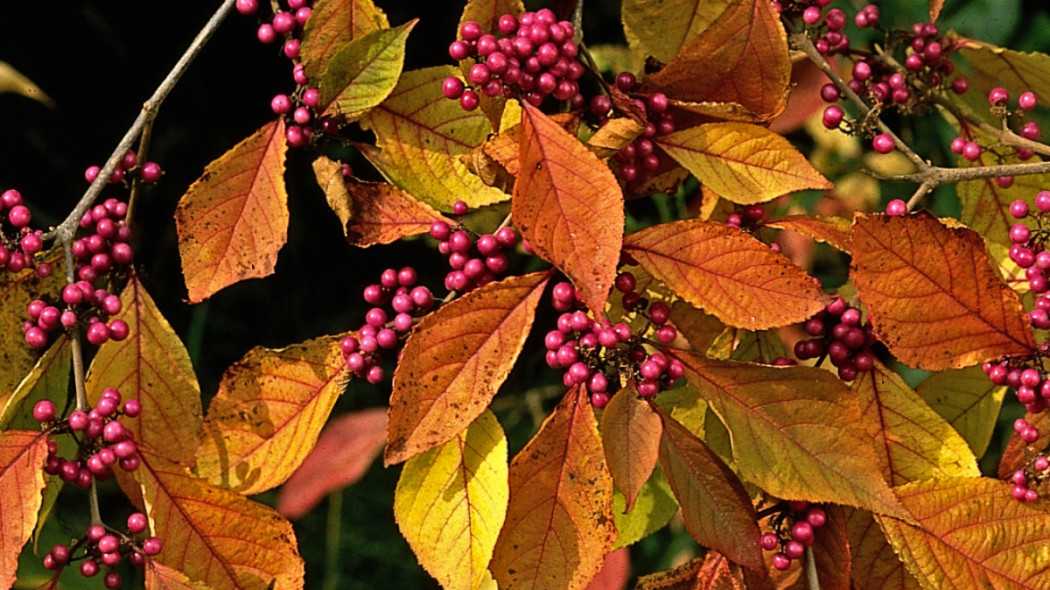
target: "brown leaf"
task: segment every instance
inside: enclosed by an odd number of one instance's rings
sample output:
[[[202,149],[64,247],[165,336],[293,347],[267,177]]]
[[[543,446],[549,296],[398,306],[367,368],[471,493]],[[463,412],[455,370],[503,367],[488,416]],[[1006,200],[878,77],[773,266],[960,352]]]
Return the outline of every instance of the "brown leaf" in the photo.
[[[531,329],[536,308],[549,276],[549,272],[538,272],[492,283],[468,293],[425,317],[409,336],[393,378],[393,391],[390,401],[388,445],[383,456],[386,465],[398,463],[448,441],[462,431],[487,408],[515,362]]]
[[[264,277],[273,272],[278,252],[286,241],[288,224],[287,195],[283,178],[287,148],[283,121],[279,119],[266,125],[208,165],[203,174],[180,199],[175,215],[183,271],[191,303],[199,303],[224,287],[244,279]]]
[[[146,590],[209,590],[203,583],[191,581],[184,573],[155,560],[147,560],[145,567],[145,584]]]
[[[1031,452],[1028,447],[1036,449],[1045,449],[1050,443],[1050,415],[1046,412],[1041,412],[1037,414],[1026,413],[1023,417],[1029,425],[1037,429],[1039,436],[1036,441],[1029,443],[1022,440],[1016,431],[1011,432],[1009,440],[1001,458],[998,468],[998,476],[1003,479],[1010,478],[1013,472],[1024,467],[1030,458]]]
[[[624,512],[630,512],[641,489],[651,475],[659,456],[662,422],[658,414],[654,413],[648,404],[638,398],[637,389],[632,382],[613,396],[602,413],[600,427],[607,464],[614,482],[627,501]]]
[[[727,325],[755,330],[782,326],[801,321],[813,315],[824,306],[826,297],[813,279],[783,256],[748,234],[722,224],[697,220],[687,220],[657,225],[626,236],[624,247],[641,265],[690,303],[717,317]]]
[[[929,10],[930,22],[935,22],[938,18],[940,13],[943,8],[944,0],[930,0],[930,8]]]
[[[584,303],[595,313],[602,313],[614,279],[623,238],[624,218],[622,192],[608,167],[574,137],[537,109],[526,103],[522,110],[522,126],[520,150],[521,172],[515,185],[511,216],[538,255],[558,267],[581,290]]]
[[[745,590],[746,586],[741,576],[730,567],[731,563],[726,557],[713,550],[708,552],[702,557],[694,558],[679,566],[667,571],[646,575],[639,578],[636,590]]]
[[[606,120],[588,140],[586,146],[600,158],[605,159],[614,155],[631,143],[644,131],[645,122],[629,117],[615,117]]]
[[[841,506],[823,503],[820,507],[826,512],[827,520],[823,526],[815,530],[814,541],[812,548],[815,571],[821,590],[851,590],[852,555],[847,534],[845,513]],[[758,575],[750,571],[745,572],[749,590],[811,590],[806,578],[807,566],[804,556],[797,564],[784,571],[777,570],[772,564],[772,552],[763,552],[765,560],[765,580],[759,579]],[[771,530],[768,518],[759,524],[762,530]]]
[[[796,232],[803,235],[828,244],[840,251],[849,254],[850,252],[852,223],[848,220],[837,217],[824,217],[812,215],[792,215],[769,220],[763,223],[763,226]]]
[[[387,413],[385,409],[378,408],[354,412],[331,420],[321,433],[314,448],[280,490],[275,507],[286,518],[295,520],[307,513],[332,491],[351,485],[363,476],[385,443],[387,427]]]
[[[616,538],[612,509],[613,484],[605,464],[596,419],[585,389],[576,387],[570,390],[533,439],[513,459],[510,470],[510,502],[504,527],[497,542],[490,569],[502,590],[582,590],[600,570],[604,556]]]
[[[712,101],[738,103],[751,112],[769,119],[780,113],[785,107],[791,68],[786,35],[778,14],[771,3],[763,0],[736,1],[701,33],[683,46],[664,68],[647,79],[641,89],[641,93],[664,92],[669,98],[698,102]]]
[[[339,49],[356,39],[376,31],[389,28],[389,23],[385,14],[370,0],[317,0],[304,28],[301,50],[301,58],[307,74],[311,81],[316,81],[327,68],[329,61],[338,53]]]
[[[48,455],[47,436],[39,431],[8,430],[0,433],[0,587],[10,588],[15,584],[20,552],[34,530],[41,503],[41,491],[45,485],[43,467]]]
[[[989,264],[980,235],[965,228],[948,228],[927,212],[909,216],[861,215],[856,218],[853,233],[853,257],[851,275],[855,280],[861,301],[867,309],[877,334],[900,361],[930,371],[965,367],[1011,354],[1031,354],[1036,344],[1017,295],[1002,282]]]

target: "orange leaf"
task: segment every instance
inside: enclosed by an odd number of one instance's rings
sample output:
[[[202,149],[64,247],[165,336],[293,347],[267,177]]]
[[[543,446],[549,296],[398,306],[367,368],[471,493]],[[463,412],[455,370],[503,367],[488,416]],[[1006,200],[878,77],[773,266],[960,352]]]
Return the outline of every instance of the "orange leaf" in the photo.
[[[146,590],[208,590],[204,584],[192,581],[183,573],[155,560],[147,560],[145,567],[145,584]]]
[[[786,33],[772,4],[763,0],[735,1],[698,36],[684,45],[663,69],[649,77],[640,89],[642,93],[663,92],[673,99],[701,102],[709,101],[738,103],[757,115],[770,119],[785,108],[791,70]]]
[[[632,382],[613,396],[602,413],[600,427],[606,459],[613,481],[626,499],[625,513],[631,511],[642,487],[648,480],[658,460],[662,427],[660,416],[653,412],[649,405],[638,398],[637,389]]]
[[[604,556],[616,538],[612,509],[613,485],[605,463],[593,408],[583,387],[575,387],[569,391],[532,440],[513,459],[510,469],[510,502],[504,527],[497,542],[490,568],[501,590],[582,590],[600,570]]]
[[[805,189],[830,189],[833,185],[822,175],[783,137],[761,126],[747,123],[727,122],[705,124],[684,129],[656,139],[656,144],[709,188],[727,200],[744,205],[765,202],[785,194]]]
[[[852,566],[854,584],[861,590],[882,590],[890,588],[897,590],[918,590],[922,587],[899,559],[870,512],[862,510],[846,509],[847,520],[846,524],[853,561]]]
[[[1011,484],[983,478],[951,478],[910,483],[895,490],[901,501],[919,522],[916,526],[883,516],[876,516],[892,547],[909,570],[926,588],[1050,588],[1050,515],[1045,510],[1013,499],[1010,495]]]
[[[394,372],[389,418],[389,437],[384,459],[386,465],[398,463],[448,441],[462,431],[487,408],[519,355],[533,323],[535,310],[549,276],[549,272],[538,272],[489,284],[471,292],[426,316],[415,329],[406,343],[400,362]]]
[[[1050,414],[1043,412],[1036,414],[1027,413],[1023,417],[1030,426],[1037,429],[1039,436],[1034,442],[1028,443],[1022,440],[1016,431],[1011,432],[1007,445],[1000,460],[998,468],[998,474],[1000,478],[1006,479],[1010,478],[1013,472],[1024,467],[1030,460],[1032,452],[1028,447],[1035,449],[1045,449],[1050,443]]]
[[[930,0],[930,8],[929,12],[930,18],[930,22],[935,22],[938,18],[940,13],[943,8],[944,0]]]
[[[277,350],[255,347],[225,371],[217,394],[210,403],[195,467],[196,474],[214,484],[247,495],[261,493],[286,481],[311,451],[336,401],[343,392],[350,375],[338,343],[341,336],[325,336]]]
[[[609,168],[581,143],[535,107],[525,103],[523,107],[520,153],[521,173],[515,185],[512,203],[512,217],[539,256],[552,263],[568,276],[581,291],[584,303],[595,313],[602,313],[614,279],[623,238],[624,219],[622,191]]]
[[[33,532],[42,500],[41,491],[45,485],[43,467],[48,455],[47,436],[39,431],[11,430],[0,432],[0,588],[11,588],[15,582],[21,550]]]
[[[734,472],[703,442],[654,404],[653,408],[663,422],[663,434],[660,439],[660,465],[679,502],[686,527],[692,537],[705,546],[715,549],[733,561],[756,571],[763,569],[762,551],[758,543],[760,532],[757,525],[757,516],[749,496]]]
[[[732,434],[733,455],[739,475],[775,496],[819,502],[832,502],[861,507],[906,518],[906,514],[879,473],[870,467],[877,463],[869,438],[861,425],[861,416],[852,392],[828,371],[809,367],[775,367],[708,359],[698,354],[675,351],[675,355],[685,364],[687,381],[695,387]]]
[[[337,54],[340,49],[354,40],[376,31],[389,28],[389,23],[385,14],[370,0],[329,0],[316,3],[304,28],[303,38],[301,46],[301,58],[307,74],[312,81],[316,81],[327,68],[328,62]]]
[[[154,533],[162,542],[164,550],[153,559],[184,573],[190,580],[203,582],[216,590],[251,588],[256,589],[290,590],[302,588],[304,571],[291,524],[270,508],[193,476],[187,470],[158,456],[142,453],[142,465],[133,473],[143,487],[143,493]]]
[[[667,571],[646,575],[639,578],[636,590],[745,590],[746,586],[738,573],[730,569],[731,562],[724,556],[715,551],[709,551],[702,557],[694,558],[679,566]]]
[[[321,433],[314,448],[281,489],[276,504],[276,509],[286,518],[297,519],[307,513],[330,492],[352,484],[363,476],[385,443],[387,426],[387,413],[385,409],[376,408],[356,412],[331,420]]]
[[[899,360],[909,365],[933,371],[969,366],[1010,354],[1029,354],[1035,351],[1035,343],[1017,294],[1002,283],[989,264],[980,236],[966,228],[950,229],[927,212],[899,217],[880,215],[859,215],[854,223],[852,273],[861,301],[867,309],[879,338]]]
[[[110,340],[101,346],[91,364],[86,383],[89,399],[94,402],[98,400],[104,388],[115,387],[125,399],[138,399],[142,406],[142,414],[135,419],[122,418],[121,421],[141,449],[182,465],[191,466],[201,435],[202,407],[199,386],[187,350],[136,275],[132,276],[121,295],[122,310],[115,318],[124,320],[129,326],[129,338],[120,342]]]
[[[199,303],[224,287],[244,279],[263,277],[273,272],[278,252],[287,239],[288,218],[287,195],[283,177],[287,148],[283,120],[278,120],[266,125],[208,165],[204,173],[180,199],[175,215],[183,271],[191,303]]]
[[[677,0],[655,3],[644,0],[625,0],[621,9],[624,31],[632,51],[640,60],[650,56],[665,64],[673,58],[684,44],[692,40],[726,10],[729,0]]]
[[[748,234],[719,223],[696,220],[687,220],[657,225],[626,236],[624,247],[644,268],[690,303],[717,317],[727,325],[755,330],[782,326],[801,321],[813,315],[824,306],[826,297],[813,279],[783,256]]]
[[[850,239],[852,224],[848,220],[836,217],[826,217],[806,215],[793,215],[772,219],[763,223],[764,226],[796,232],[803,235],[828,244],[842,252],[849,253],[851,244]]]

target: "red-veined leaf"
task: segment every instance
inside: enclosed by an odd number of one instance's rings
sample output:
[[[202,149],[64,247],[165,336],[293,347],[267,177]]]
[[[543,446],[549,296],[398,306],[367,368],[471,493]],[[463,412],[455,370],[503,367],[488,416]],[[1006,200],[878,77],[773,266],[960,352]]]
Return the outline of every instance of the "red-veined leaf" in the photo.
[[[146,590],[208,590],[207,586],[202,583],[192,581],[182,572],[154,560],[147,560],[145,567],[145,584]]]
[[[180,199],[175,215],[183,271],[191,303],[198,303],[223,288],[244,279],[264,277],[273,272],[278,252],[286,241],[288,224],[287,195],[283,176],[287,146],[283,121],[279,119],[266,125],[208,165],[203,174]]]
[[[758,125],[734,122],[705,124],[685,129],[657,138],[655,143],[712,190],[731,202],[748,205],[768,201],[785,194],[805,189],[830,189],[833,185],[825,178],[783,137]]]
[[[684,45],[663,69],[649,77],[640,89],[642,93],[663,92],[670,98],[698,102],[721,102],[738,103],[756,115],[769,119],[780,113],[785,107],[791,70],[786,33],[772,4],[763,0],[736,0],[698,36]]]
[[[694,558],[679,566],[667,571],[646,575],[639,578],[636,590],[745,590],[746,586],[739,572],[730,568],[731,562],[724,556],[715,551],[709,551],[702,557]]]
[[[984,456],[992,437],[993,431],[1008,387],[993,385],[978,365],[967,369],[944,371],[933,374],[917,386],[916,393],[924,399],[928,405],[950,424],[967,442],[976,458]]]
[[[0,433],[0,587],[9,588],[13,586],[22,548],[33,532],[41,502],[41,491],[45,485],[43,467],[48,455],[46,434],[39,431],[8,430]]]
[[[864,510],[846,509],[847,531],[852,557],[853,582],[859,590],[884,590],[890,588],[902,590],[918,590],[922,587],[899,559],[870,512]]]
[[[624,590],[629,582],[631,569],[629,551],[625,546],[606,554],[603,559],[603,564],[597,575],[586,588],[586,590]]]
[[[319,92],[319,108],[325,115],[336,116],[345,121],[354,121],[370,109],[378,105],[394,90],[403,67],[407,37],[419,19],[414,19],[399,27],[374,31],[352,41],[331,58],[317,85]]]
[[[809,367],[771,367],[731,361],[715,361],[693,353],[675,351],[675,355],[684,363],[688,382],[697,389],[732,434],[732,450],[738,474],[777,497],[846,504],[906,518],[906,514],[879,473],[871,468],[877,461],[869,438],[861,425],[861,415],[852,392],[828,371]]]
[[[656,3],[645,0],[625,0],[621,8],[624,31],[633,53],[642,60],[650,56],[663,63],[670,61],[686,43],[693,39],[723,13],[731,2],[727,0],[677,0]]]
[[[468,427],[449,441],[407,461],[399,479],[394,500],[394,514],[400,529],[422,565],[447,590],[473,590],[481,585],[487,575],[489,562],[506,514],[509,493],[506,438],[494,415],[486,410]]]
[[[806,215],[793,215],[772,219],[763,223],[764,226],[784,230],[793,231],[821,242],[827,243],[836,249],[846,253],[850,253],[852,223],[848,220],[837,217],[826,217]]]
[[[624,494],[626,501],[625,512],[630,512],[642,487],[650,477],[659,457],[662,423],[660,417],[643,401],[638,398],[637,390],[633,382],[613,396],[602,413],[600,428],[607,464],[616,487]]]
[[[389,28],[387,17],[371,0],[319,0],[312,6],[312,11],[304,29],[301,47],[301,59],[309,79],[318,80],[330,61],[340,49],[354,40],[376,31]]]
[[[918,521],[917,526],[884,516],[876,516],[891,545],[910,572],[927,588],[1005,588],[1050,589],[1050,515],[1044,510],[1013,499],[1010,494],[1010,484],[984,478],[951,478],[910,483],[895,489],[900,500]]]
[[[210,402],[194,469],[197,475],[216,485],[234,490],[246,496],[260,493],[286,481],[311,451],[336,401],[344,390],[350,374],[338,344],[341,336],[325,336],[279,349],[254,348],[225,371],[217,394]]]
[[[698,220],[687,220],[656,225],[625,237],[624,247],[644,268],[690,303],[717,317],[727,325],[757,330],[786,325],[804,320],[823,308],[826,297],[816,283],[800,268],[753,237],[723,224]]]
[[[861,215],[855,221],[853,233],[853,257],[851,274],[856,283],[861,301],[867,309],[876,332],[894,355],[904,363],[928,370],[962,368],[1010,354],[1026,354],[1034,351],[1035,343],[1017,294],[1002,283],[990,265],[980,236],[966,228],[948,228],[928,212],[905,216]]]
[[[512,217],[537,254],[559,268],[580,289],[584,303],[595,313],[602,312],[615,275],[623,238],[624,219],[622,191],[609,168],[573,136],[536,108],[526,103],[523,107],[520,152],[521,172],[515,184],[512,205]]]
[[[659,459],[661,467],[679,502],[686,527],[692,537],[702,545],[719,551],[733,561],[753,570],[762,569],[762,551],[758,543],[760,532],[757,525],[757,516],[747,491],[732,470],[704,443],[658,407],[652,406],[663,422],[663,433],[660,439]]]
[[[491,568],[501,590],[582,590],[601,569],[603,558],[616,537],[612,511],[613,484],[605,463],[594,411],[584,387],[575,387],[569,391],[532,440],[513,459],[510,469],[510,501],[506,520],[497,542]]]
[[[448,441],[462,431],[487,408],[519,355],[533,323],[535,310],[549,276],[549,272],[540,272],[488,284],[465,295],[425,317],[415,329],[405,345],[401,361],[394,372],[390,404],[388,445],[384,454],[385,465],[395,464]]]
[[[355,412],[331,420],[321,433],[314,448],[280,490],[275,508],[285,517],[293,520],[302,517],[331,492],[354,483],[363,476],[385,443],[387,427],[387,411],[383,407]]]
[[[987,243],[997,243],[1009,248],[1013,243],[1009,237],[1009,229],[1019,221],[1010,212],[1010,205],[1017,200],[1024,201],[1035,212],[1035,196],[1048,185],[1050,174],[1016,176],[1012,184],[1005,188],[998,185],[993,178],[988,178],[959,182],[956,191],[962,206],[959,218],[966,226],[979,233]],[[972,162],[962,157],[958,158],[958,167],[972,167],[1023,163],[1017,156],[1004,156],[989,149],[984,149],[977,160]],[[983,145],[995,145],[999,139],[974,129],[974,136]]]

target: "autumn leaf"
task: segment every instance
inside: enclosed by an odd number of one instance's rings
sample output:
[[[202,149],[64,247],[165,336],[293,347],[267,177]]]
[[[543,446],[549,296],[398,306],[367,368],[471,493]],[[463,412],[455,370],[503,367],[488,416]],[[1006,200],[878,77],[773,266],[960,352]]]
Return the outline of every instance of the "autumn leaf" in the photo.
[[[660,439],[659,459],[661,467],[679,502],[686,527],[692,537],[700,544],[720,552],[733,561],[756,571],[762,568],[762,551],[758,543],[760,532],[757,525],[757,516],[747,491],[732,470],[705,444],[671,417],[654,405],[656,411],[663,423],[663,433]]]
[[[401,531],[424,568],[439,581],[445,590],[472,590],[480,586],[486,575],[494,547],[506,514],[509,493],[506,438],[494,415],[486,410],[466,429],[447,442],[407,461],[399,479],[394,500],[394,514]]]
[[[848,220],[837,217],[826,217],[806,215],[793,215],[768,220],[764,222],[763,226],[784,230],[793,231],[816,240],[830,245],[841,252],[850,253],[852,223]]]
[[[0,94],[9,93],[14,93],[39,102],[47,107],[52,108],[56,106],[55,102],[46,94],[31,80],[8,63],[0,60]]]
[[[669,2],[654,3],[643,0],[625,0],[621,9],[625,35],[633,53],[641,59],[651,56],[663,63],[670,61],[684,44],[691,40],[708,27],[730,4],[729,0],[706,1],[696,0],[676,0]]]
[[[633,509],[628,512],[626,508],[626,499],[621,491],[614,489],[613,506],[615,527],[619,534],[612,549],[630,546],[664,528],[678,512],[679,505],[666,479],[657,464],[649,479],[642,487],[635,501]]]
[[[805,189],[830,189],[833,185],[816,170],[809,163],[785,138],[761,126],[745,123],[726,122],[698,125],[657,138],[655,143],[704,184],[729,201],[745,205],[765,202],[785,194]]]
[[[1028,354],[1034,351],[1035,343],[1017,294],[1004,285],[989,264],[980,235],[964,228],[949,229],[927,212],[907,216],[859,215],[854,223],[852,275],[856,283],[860,299],[868,311],[876,333],[898,359],[907,364],[929,370],[965,367],[1011,354]]]
[[[523,107],[520,152],[521,172],[515,185],[511,217],[539,256],[553,264],[569,277],[581,292],[584,303],[595,313],[602,313],[614,279],[623,238],[624,218],[622,193],[616,180],[607,166],[575,138],[536,108],[526,103]]]
[[[1028,448],[1039,449],[1044,449],[1050,446],[1050,414],[1043,412],[1035,414],[1027,413],[1022,417],[1029,426],[1036,429],[1039,434],[1036,440],[1030,443],[1023,440],[1016,431],[1011,432],[998,466],[998,476],[1002,479],[1009,479],[1016,470],[1024,468],[1029,462],[1032,456],[1032,451]]]
[[[15,584],[20,552],[34,530],[38,510],[41,505],[41,491],[45,485],[43,467],[48,455],[46,434],[38,431],[7,430],[0,433],[0,587],[9,588]]]
[[[980,477],[976,460],[965,441],[947,422],[930,409],[899,375],[877,361],[873,371],[858,374],[851,387],[856,394],[868,433],[875,442],[877,462],[886,481],[895,486],[913,481],[949,477]]]
[[[982,236],[986,242],[1001,244],[1008,247],[1014,244],[1009,237],[1009,228],[1020,221],[1010,213],[1010,206],[1014,201],[1021,200],[1028,204],[1031,210],[1035,211],[1035,196],[1050,183],[1050,174],[1016,176],[1009,187],[1000,187],[993,178],[965,181],[958,183],[956,191],[962,205],[959,220]],[[1019,158],[997,156],[992,150],[982,150],[979,158],[972,162],[962,157],[958,158],[960,167],[971,167],[1022,163]],[[972,132],[987,145],[997,143],[997,139],[976,130]]]
[[[51,275],[43,280],[38,277],[32,268],[16,273],[5,270],[0,273],[0,317],[9,318],[23,318],[29,303],[49,293],[60,293],[66,278],[55,260],[54,269]],[[19,329],[0,330],[0,366],[5,367],[0,373],[0,405],[5,405],[9,397],[23,378],[37,362],[40,352],[29,348],[25,342],[24,333]]]
[[[441,89],[444,79],[457,73],[450,65],[404,72],[393,92],[381,105],[371,110],[360,122],[376,134],[376,148],[362,146],[362,154],[372,162],[389,181],[422,200],[442,210],[450,211],[453,203],[461,199],[473,208],[507,200],[507,195],[500,190],[487,186],[467,169],[460,156],[468,153],[483,142],[492,128],[484,113],[464,111],[457,101],[451,101],[444,97]]]
[[[503,14],[521,15],[525,10],[522,0],[468,0],[459,21],[460,28],[466,21],[472,21],[478,24],[483,32],[495,35],[498,31],[498,20]],[[462,39],[461,35],[457,35],[457,39]]]
[[[883,590],[889,588],[904,590],[918,590],[922,587],[898,558],[893,548],[889,545],[883,532],[871,513],[864,510],[846,509],[846,526],[852,557],[853,583],[861,590]]]
[[[603,557],[616,538],[612,510],[613,485],[605,463],[593,408],[583,387],[575,387],[569,391],[532,440],[514,458],[510,467],[510,502],[505,523],[497,541],[491,568],[501,590],[582,590],[601,568]]]
[[[648,404],[639,399],[636,388],[632,382],[613,396],[602,413],[600,427],[607,464],[616,487],[623,493],[626,500],[625,512],[630,512],[641,489],[650,477],[658,459],[663,426],[659,415],[653,411]]]
[[[738,103],[756,115],[771,119],[784,109],[789,85],[791,67],[786,34],[780,20],[780,16],[771,3],[760,0],[736,0],[699,35],[684,45],[662,70],[648,77],[639,91],[643,94],[663,91],[669,98],[698,102],[704,101]]]
[[[983,478],[949,478],[911,483],[894,489],[900,500],[918,521],[917,526],[884,516],[876,516],[891,545],[909,570],[925,588],[1019,588],[1042,589],[1050,588],[1050,515],[1043,509],[1015,500],[1010,496],[1009,483]]]
[[[145,566],[145,584],[146,590],[208,590],[207,586],[199,582],[191,581],[186,575],[179,571],[155,560],[147,560]]]
[[[944,0],[930,0],[930,7],[929,12],[930,18],[930,22],[936,22],[942,9],[944,4]]]
[[[751,571],[744,572],[748,590],[811,590],[805,575],[810,571],[814,573],[822,590],[851,590],[852,553],[847,536],[846,519],[843,507],[831,504],[823,504],[819,506],[826,513],[826,523],[815,532],[814,541],[811,547],[814,568],[810,570],[805,557],[799,560],[801,563],[784,571],[776,569],[772,563],[774,552],[763,552],[765,571],[756,573]],[[762,531],[773,530],[769,519],[765,519],[758,524]],[[761,574],[765,574],[765,579],[760,579]]]
[[[304,27],[300,54],[308,78],[313,81],[318,80],[327,68],[328,64],[337,54],[340,49],[354,40],[380,30],[389,28],[387,17],[371,0],[318,0],[312,7],[312,12]]]
[[[298,468],[281,488],[276,504],[276,509],[287,518],[295,520],[306,514],[331,492],[352,484],[363,476],[385,443],[387,427],[387,413],[385,407],[354,412],[330,420],[322,431],[313,449]]]
[[[374,31],[352,41],[332,57],[318,83],[320,111],[326,115],[339,117],[345,121],[354,121],[370,109],[381,103],[394,90],[403,67],[407,37],[419,19],[414,19],[399,27]]]
[[[184,466],[192,465],[202,431],[202,410],[200,389],[188,352],[137,276],[133,274],[121,294],[122,311],[113,318],[125,321],[129,327],[129,337],[121,342],[110,340],[101,346],[91,364],[86,382],[89,400],[96,402],[105,388],[116,388],[124,399],[138,399],[142,407],[141,415],[134,419],[120,419],[140,449]]]
[[[716,551],[709,551],[702,557],[694,558],[670,570],[641,576],[635,590],[745,590],[746,587],[738,572],[734,572],[730,567],[731,563],[727,558]]]
[[[819,502],[831,502],[860,507],[905,518],[906,514],[879,473],[871,468],[877,461],[868,435],[861,425],[861,415],[852,392],[828,371],[809,367],[775,367],[709,359],[694,353],[675,351],[675,355],[684,363],[686,380],[697,389],[732,434],[733,456],[739,475],[775,496]]]
[[[44,399],[60,402],[68,397],[69,393],[71,358],[68,338],[62,337],[47,349],[28,373],[0,406],[0,430],[17,429],[30,430],[40,428],[40,423],[31,415],[35,404]]]
[[[979,95],[984,95],[994,86],[1000,86],[1013,92],[1032,91],[1038,97],[1050,97],[1050,55],[1039,52],[1022,52],[971,39],[958,39],[959,54],[973,66],[974,73],[966,77],[981,89],[976,89]]]
[[[143,495],[154,534],[162,541],[163,549],[154,559],[185,574],[190,580],[203,582],[215,590],[235,589],[286,590],[302,588],[303,562],[299,557],[292,525],[270,508],[229,490],[215,486],[190,474],[186,469],[157,456],[142,452],[142,465],[133,473],[143,487]]]
[[[967,441],[975,457],[982,457],[988,448],[1006,391],[1008,387],[993,385],[978,365],[967,369],[943,371],[933,374],[917,386],[916,392],[935,411],[950,424]]]
[[[549,272],[538,272],[492,283],[468,293],[425,317],[409,337],[393,377],[393,391],[390,401],[388,445],[384,454],[385,465],[398,463],[448,441],[461,432],[486,409],[515,362],[531,329],[536,308],[549,276]]]
[[[823,308],[826,297],[816,283],[800,268],[753,237],[723,224],[698,220],[687,220],[656,225],[626,236],[623,249],[629,253],[647,270],[690,303],[715,316],[727,325],[755,330],[783,326],[804,320]]]
[[[278,252],[286,241],[288,224],[287,194],[283,178],[287,148],[283,121],[277,120],[266,125],[208,165],[203,174],[180,199],[175,215],[183,271],[191,303],[199,303],[224,287],[244,279],[264,277],[273,272]]]
[[[645,122],[644,117],[640,120],[630,117],[613,117],[604,120],[605,122],[587,141],[585,145],[601,159],[605,159],[613,156],[632,143],[645,130]]]
[[[404,191],[390,184],[363,181],[342,176],[341,165],[322,156],[313,161],[313,168],[319,184],[326,195],[329,205],[341,221],[348,244],[360,247],[391,243],[403,238],[428,232],[432,222],[439,221],[453,223],[431,207]]]
[[[607,553],[604,557],[602,566],[598,573],[587,586],[585,590],[623,590],[627,587],[630,577],[631,568],[629,551],[625,546]]]
[[[338,343],[342,336],[325,336],[280,349],[254,348],[225,371],[218,392],[209,405],[195,467],[196,474],[214,485],[225,487],[246,495],[261,493],[286,481],[312,450],[323,426],[349,379],[349,372]]]

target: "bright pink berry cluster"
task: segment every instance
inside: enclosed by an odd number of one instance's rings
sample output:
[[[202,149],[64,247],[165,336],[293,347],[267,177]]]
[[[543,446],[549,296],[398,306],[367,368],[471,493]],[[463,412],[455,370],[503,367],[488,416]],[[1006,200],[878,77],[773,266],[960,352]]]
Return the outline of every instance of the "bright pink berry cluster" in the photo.
[[[830,9],[824,14],[824,9],[831,5],[832,0],[774,0],[774,5],[785,20],[796,22],[800,20],[812,33],[817,50],[822,54],[845,53],[849,47],[849,39],[843,31],[848,21],[845,12],[837,8]],[[878,7],[870,6],[863,9],[864,18],[857,20],[858,26],[865,27],[878,24]]]
[[[815,543],[815,531],[827,523],[827,513],[820,507],[811,505],[804,501],[793,501],[776,505],[770,522],[773,530],[762,535],[759,542],[761,547],[767,551],[780,550],[772,557],[772,564],[778,570],[787,570],[793,561],[801,558],[805,554],[805,549]]]
[[[1050,460],[1047,456],[1047,450],[1029,456],[1024,466],[1013,473],[1010,480],[1014,484],[1010,494],[1019,501],[1034,502],[1038,500],[1040,496],[1038,489],[1050,478]],[[1014,423],[1014,430],[1025,443],[1032,444],[1039,439],[1039,431],[1023,418],[1018,418]]]
[[[501,15],[496,24],[497,30],[489,34],[475,21],[466,21],[460,28],[460,39],[449,45],[449,56],[458,61],[472,58],[475,62],[468,71],[466,84],[456,76],[445,79],[442,92],[449,99],[458,100],[462,108],[469,111],[476,109],[480,102],[479,94],[490,97],[518,97],[538,107],[548,95],[559,101],[570,101],[572,108],[582,108],[585,99],[580,95],[578,81],[587,69],[577,60],[578,46],[574,40],[575,28],[569,21],[558,21],[553,11],[543,8],[536,12],[525,12],[519,17],[509,14]]]
[[[509,264],[509,259],[505,250],[511,250],[517,246],[519,239],[517,232],[509,226],[502,227],[495,232],[483,234],[476,237],[464,227],[455,228],[443,221],[435,221],[429,231],[430,236],[439,241],[438,249],[441,254],[448,256],[448,262],[451,270],[445,275],[444,284],[447,290],[463,293],[492,282],[507,271]],[[467,212],[467,204],[459,200],[453,207],[453,214],[462,215]]]
[[[147,183],[156,183],[162,177],[163,172],[159,164],[155,162],[146,162],[139,165],[137,153],[130,149],[124,156],[110,177],[108,183],[117,184],[137,178]],[[88,183],[93,183],[101,171],[101,167],[93,165],[87,168],[84,173],[85,179]]]
[[[23,198],[20,192],[14,189],[9,189],[0,194],[0,271],[6,270],[10,272],[18,273],[28,268],[34,268],[38,277],[43,278],[49,276],[52,270],[50,263],[36,261],[36,255],[42,253],[44,247],[41,230],[33,230],[28,226],[32,219],[31,211],[23,202]]]
[[[652,139],[673,133],[675,129],[674,117],[669,110],[669,101],[666,95],[658,92],[646,95],[641,95],[634,92],[638,86],[637,78],[630,72],[622,72],[616,76],[615,84],[617,89],[629,95],[646,118],[646,125],[640,136],[623,148],[614,156],[619,165],[619,177],[630,186],[639,186],[651,178],[656,171],[666,162],[672,160],[655,146]],[[599,118],[599,126],[604,125],[612,115],[613,104],[611,99],[603,94],[598,94],[590,100],[589,111]]]
[[[988,101],[993,113],[1001,119],[1004,125],[1012,127],[1017,134],[1026,139],[1033,141],[1038,141],[1041,131],[1037,123],[1025,120],[1026,113],[1034,109],[1038,103],[1036,95],[1032,91],[1027,91],[1018,96],[1018,108],[1013,110],[1009,109],[1010,96],[1007,90],[1001,87],[996,87],[991,90],[988,97]],[[977,141],[964,136],[960,136],[953,139],[950,145],[952,152],[962,156],[969,161],[977,161],[985,149]],[[1035,154],[1031,149],[1023,147],[1013,148],[1019,160],[1028,160]],[[1002,188],[1007,188],[1013,185],[1013,177],[1009,176],[995,177],[996,184]],[[1003,157],[1007,153],[995,152],[997,157]],[[1003,149],[1000,145],[995,149]]]
[[[144,567],[147,559],[160,553],[163,544],[157,537],[148,537],[140,541],[135,537],[147,531],[148,521],[144,514],[136,512],[128,516],[126,531],[111,530],[100,524],[91,525],[84,535],[70,544],[56,544],[43,559],[43,565],[47,570],[58,571],[72,563],[80,561],[79,571],[82,576],[92,578],[99,574],[103,566],[111,569],[102,577],[105,588],[113,590],[121,586],[122,577],[115,569],[123,560],[125,555],[135,567]]]
[[[875,357],[870,349],[878,341],[870,322],[862,322],[862,315],[859,309],[851,307],[840,297],[836,297],[827,307],[804,324],[804,331],[813,338],[798,341],[795,345],[794,352],[796,357],[801,360],[827,357],[837,369],[840,378],[847,381],[855,379],[859,372],[869,372],[874,369]]]

